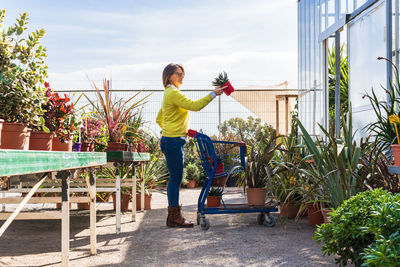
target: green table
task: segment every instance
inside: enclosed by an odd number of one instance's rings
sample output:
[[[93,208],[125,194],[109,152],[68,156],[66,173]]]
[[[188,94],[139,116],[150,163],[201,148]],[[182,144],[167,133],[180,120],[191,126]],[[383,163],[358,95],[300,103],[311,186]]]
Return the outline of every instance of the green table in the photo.
[[[121,195],[120,184],[121,186],[120,168],[123,166],[132,165],[132,188],[132,221],[136,221],[136,174],[135,169],[136,165],[140,165],[141,168],[144,169],[146,164],[150,159],[150,154],[148,153],[129,152],[123,151],[107,151],[107,162],[112,163],[116,168],[116,206],[116,233],[119,234],[121,229],[121,213],[120,215],[121,207]],[[144,211],[144,194],[145,196],[144,187],[144,171],[142,171],[141,184],[141,211]]]
[[[19,205],[0,228],[0,237],[39,187],[49,175],[62,179],[62,212],[61,216],[62,224],[61,231],[62,239],[62,266],[68,266],[69,262],[69,179],[73,177],[77,170],[86,170],[86,180],[91,201],[90,204],[90,238],[91,254],[96,254],[96,211],[95,206],[96,202],[96,181],[92,171],[93,168],[105,165],[107,160],[106,153],[100,152],[67,152],[45,151],[0,150],[0,188],[10,189],[9,177],[33,174],[40,176],[40,181],[32,188]]]

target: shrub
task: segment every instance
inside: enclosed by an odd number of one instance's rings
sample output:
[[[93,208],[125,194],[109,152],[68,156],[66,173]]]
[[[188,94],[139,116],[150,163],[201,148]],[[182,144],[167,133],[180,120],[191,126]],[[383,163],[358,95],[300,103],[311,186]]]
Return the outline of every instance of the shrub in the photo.
[[[189,180],[199,181],[200,177],[200,171],[198,167],[195,163],[190,163],[185,167],[187,176],[186,178]]]
[[[368,191],[360,193],[353,197],[347,200],[339,207],[331,213],[330,224],[323,224],[319,226],[313,238],[319,243],[323,241],[322,252],[329,255],[336,254],[340,257],[335,261],[345,266],[350,259],[356,266],[360,266],[363,260],[363,256],[366,257],[363,252],[368,246],[372,244],[382,235],[387,238],[398,230],[400,226],[400,195],[393,195],[381,189],[376,189],[373,191]]]
[[[378,238],[375,243],[370,245],[369,247],[364,250],[363,257],[364,262],[361,266],[399,266],[400,258],[400,239],[399,232],[395,232],[387,238],[381,235]]]

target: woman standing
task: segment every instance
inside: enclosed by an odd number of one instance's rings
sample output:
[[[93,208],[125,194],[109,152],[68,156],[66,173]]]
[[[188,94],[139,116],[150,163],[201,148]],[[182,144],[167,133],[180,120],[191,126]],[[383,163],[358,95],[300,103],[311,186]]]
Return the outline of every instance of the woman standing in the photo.
[[[186,138],[188,129],[189,115],[189,111],[198,111],[202,109],[212,101],[217,95],[221,95],[225,87],[217,88],[204,97],[196,101],[191,100],[182,94],[179,89],[185,75],[184,69],[181,65],[170,63],[164,69],[162,75],[162,79],[165,90],[161,108],[157,116],[156,122],[162,128],[162,135],[160,144],[162,152],[165,156],[170,176],[167,189],[168,201],[168,215],[166,223],[168,227],[193,227],[193,223],[187,221],[182,217],[179,204],[179,189],[182,179],[184,163],[184,152],[183,147],[186,142]]]

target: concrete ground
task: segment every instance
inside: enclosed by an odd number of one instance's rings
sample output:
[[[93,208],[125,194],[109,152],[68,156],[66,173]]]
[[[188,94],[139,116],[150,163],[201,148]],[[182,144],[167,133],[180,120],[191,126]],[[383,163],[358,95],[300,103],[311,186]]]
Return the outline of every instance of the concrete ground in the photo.
[[[211,225],[209,231],[204,231],[197,225],[192,229],[166,228],[165,221],[167,214],[166,195],[161,193],[153,192],[152,210],[137,214],[137,222],[130,222],[130,212],[125,213],[122,217],[122,231],[120,235],[115,235],[115,218],[110,210],[113,203],[105,203],[99,204],[97,231],[98,251],[97,256],[90,256],[89,239],[89,219],[88,212],[73,212],[71,219],[71,241],[70,266],[233,266],[334,266],[334,258],[322,255],[321,246],[311,239],[316,228],[308,225],[307,217],[296,222],[289,220],[283,224],[279,219],[275,227],[261,226],[257,224],[257,214],[207,215]],[[62,223],[58,220],[42,220],[40,221],[14,221],[5,233],[0,239],[0,266],[60,266],[61,235],[60,230]],[[196,204],[200,189],[181,189],[181,201],[186,219],[196,221]],[[243,199],[241,193],[232,193],[224,195],[227,203],[239,203]],[[50,207],[56,204],[46,204]]]

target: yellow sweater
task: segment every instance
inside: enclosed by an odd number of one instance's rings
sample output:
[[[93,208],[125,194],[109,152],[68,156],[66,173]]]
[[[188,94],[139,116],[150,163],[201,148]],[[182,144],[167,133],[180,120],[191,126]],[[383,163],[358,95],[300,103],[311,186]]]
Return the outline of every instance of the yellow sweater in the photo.
[[[173,86],[168,86],[165,90],[161,109],[159,111],[156,120],[157,124],[162,128],[162,135],[168,137],[179,137],[187,135],[189,120],[189,111],[199,111],[212,101],[213,97],[209,94],[206,96],[196,101],[191,100],[181,93],[180,90]]]

